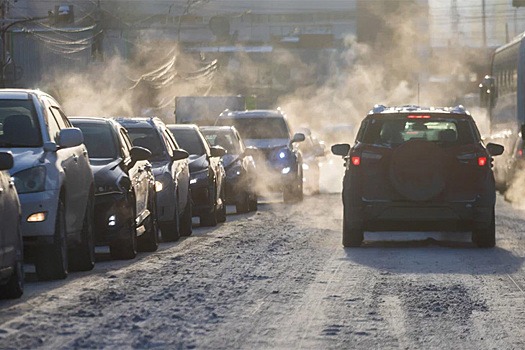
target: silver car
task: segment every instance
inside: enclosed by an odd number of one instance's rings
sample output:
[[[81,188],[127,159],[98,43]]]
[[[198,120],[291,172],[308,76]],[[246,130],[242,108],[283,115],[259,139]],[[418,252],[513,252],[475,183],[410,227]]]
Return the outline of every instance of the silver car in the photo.
[[[6,170],[10,169],[13,165],[13,158],[10,153],[0,152],[0,258],[0,299],[20,297],[23,293],[24,274],[23,265],[22,242],[20,230],[20,204],[14,184]]]
[[[73,128],[60,106],[50,95],[38,90],[0,89],[0,151],[11,151],[14,158],[14,165],[10,172],[18,192],[22,210],[21,228],[24,244],[24,253],[27,260],[34,261],[38,279],[61,279],[67,276],[69,267],[73,270],[91,270],[94,266],[93,212],[94,204],[94,182],[86,148],[83,143],[82,132],[77,128]]]

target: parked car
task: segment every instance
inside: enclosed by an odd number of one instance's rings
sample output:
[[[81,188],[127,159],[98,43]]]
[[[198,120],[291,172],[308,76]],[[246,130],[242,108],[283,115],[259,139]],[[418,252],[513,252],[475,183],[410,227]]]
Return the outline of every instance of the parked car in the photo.
[[[150,151],[141,147],[133,146],[125,128],[115,121],[107,118],[69,118],[74,125],[82,130],[95,180],[95,245],[109,245],[111,256],[116,259],[132,259],[137,255],[137,250],[148,251],[155,251],[158,247],[158,230],[155,185],[155,180],[151,165],[147,160],[151,155]]]
[[[190,183],[194,210],[193,215],[199,217],[201,226],[215,226],[218,222],[222,222],[226,221],[225,189],[225,171],[220,158],[225,155],[226,151],[221,147],[216,146],[210,147],[197,126],[192,124],[170,124],[168,127],[175,137],[180,146],[190,154],[190,167],[191,179]]]
[[[256,171],[254,160],[252,156],[257,149],[251,148],[247,148],[235,127],[231,126],[201,126],[200,130],[208,142],[212,146],[221,146],[226,150],[226,154],[222,158],[224,168],[226,173],[225,194],[226,204],[235,204],[237,213],[243,213],[257,210]]]
[[[449,108],[425,108],[414,106],[386,107],[377,106],[363,119],[354,147],[347,144],[332,145],[332,153],[346,158],[346,170],[343,183],[343,246],[349,247],[362,245],[364,231],[405,231],[409,230],[472,231],[472,241],[480,247],[493,247],[495,243],[495,181],[491,166],[493,156],[501,155],[504,146],[491,143],[483,145],[476,125],[470,114],[461,107]]]
[[[310,194],[318,194],[320,191],[320,163],[324,160],[325,152],[324,144],[322,144],[316,136],[314,136],[309,128],[301,128],[297,131],[305,135],[305,140],[299,144],[299,149],[301,150],[303,158],[303,180],[304,192]]]
[[[155,178],[155,184],[157,203],[158,222],[162,233],[162,238],[166,241],[176,241],[181,236],[189,236],[192,232],[192,206],[190,186],[190,169],[188,163],[188,153],[180,148],[173,136],[164,123],[158,118],[153,117],[149,118],[119,118],[115,120],[126,128],[134,146],[144,147],[149,150],[152,154],[149,160],[152,165]]]
[[[256,159],[256,164],[258,168],[258,179],[266,185],[268,189],[282,191],[284,202],[302,201],[303,197],[303,160],[302,155],[296,144],[305,140],[305,134],[297,133],[292,136],[285,114],[280,110],[251,110],[247,111],[225,111],[217,118],[216,126],[235,126],[247,146],[253,146],[260,150],[261,156]]]
[[[1,152],[0,155],[0,257],[0,299],[13,298],[18,298],[23,294],[24,282],[23,253],[23,246],[20,228],[20,217],[21,213],[20,204],[14,183],[7,171],[13,166],[13,158],[11,154],[6,152]]]
[[[91,270],[95,264],[93,229],[94,181],[81,130],[73,127],[60,106],[51,96],[39,90],[0,89],[0,151],[11,151],[14,158],[14,167],[9,171],[14,180],[21,204],[22,213],[21,228],[24,244],[24,256],[34,262],[38,279],[61,279],[67,276],[69,268],[76,270]]]

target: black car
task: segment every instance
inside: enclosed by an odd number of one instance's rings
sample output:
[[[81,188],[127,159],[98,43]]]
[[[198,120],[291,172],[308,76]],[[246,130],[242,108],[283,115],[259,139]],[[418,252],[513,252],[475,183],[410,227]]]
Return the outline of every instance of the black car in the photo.
[[[95,239],[97,245],[109,245],[111,256],[116,259],[131,259],[136,256],[137,250],[154,251],[158,248],[158,234],[157,213],[154,176],[151,169],[151,165],[147,160],[151,155],[150,151],[141,147],[133,146],[125,129],[115,121],[105,118],[78,118],[69,118],[74,126],[80,128],[83,134],[95,180]]]
[[[181,236],[189,236],[192,232],[192,214],[193,210],[190,187],[190,171],[188,163],[188,153],[180,148],[173,136],[164,123],[159,118],[154,117],[150,118],[117,118],[116,120],[127,129],[129,135],[134,145],[143,147],[151,151],[152,155],[150,160],[155,178],[155,186],[157,194],[157,201],[158,219],[162,234],[162,238],[166,241],[176,241]]]
[[[210,145],[223,147],[227,152],[222,158],[223,164],[226,174],[226,188],[225,192],[226,196],[226,204],[235,204],[237,213],[243,213],[257,210],[256,171],[254,160],[252,154],[257,150],[253,148],[247,148],[235,127],[231,126],[201,126],[200,130]]]
[[[191,179],[190,183],[192,196],[194,207],[193,215],[199,217],[201,226],[215,226],[218,222],[222,222],[226,221],[225,189],[225,171],[220,158],[225,155],[226,151],[221,147],[210,147],[208,143],[196,125],[190,124],[172,124],[167,126],[175,137],[180,146],[190,154],[190,167]]]
[[[282,191],[284,202],[302,201],[303,197],[303,164],[302,153],[295,144],[305,140],[304,134],[300,133],[292,134],[285,114],[280,110],[250,110],[246,111],[225,111],[217,118],[216,126],[235,126],[247,146],[257,147],[261,155],[255,159],[258,170],[258,185],[269,191]]]
[[[13,157],[10,153],[4,152],[0,152],[0,251],[0,298],[18,298],[23,294],[24,282],[23,255],[23,246],[20,225],[21,208],[16,189],[14,183],[7,170],[13,167]]]
[[[337,144],[332,146],[332,153],[345,157],[346,169],[343,184],[344,219],[343,224],[343,246],[361,246],[364,231],[472,231],[472,241],[480,247],[493,247],[495,243],[495,183],[491,165],[493,156],[503,153],[503,146],[490,143],[485,146],[482,142],[476,125],[470,114],[461,107],[439,108],[426,108],[415,106],[390,107],[376,106],[363,120],[353,147],[348,144]]]

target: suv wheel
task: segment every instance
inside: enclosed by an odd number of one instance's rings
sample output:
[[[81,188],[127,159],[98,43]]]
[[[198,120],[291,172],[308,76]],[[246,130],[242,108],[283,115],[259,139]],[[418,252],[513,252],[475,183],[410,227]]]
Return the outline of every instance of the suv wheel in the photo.
[[[178,200],[177,198],[175,207],[174,220],[170,222],[167,222],[159,224],[161,231],[163,241],[168,242],[172,242],[176,241],[180,238],[179,215]]]
[[[221,205],[219,209],[217,211],[217,221],[221,223],[224,223],[226,220],[226,207],[225,196],[224,187],[221,192],[221,196],[220,197],[221,201]]]
[[[21,297],[23,293],[24,281],[23,255],[20,249],[17,253],[17,259],[15,264],[13,273],[5,285],[0,285],[0,299],[13,299]],[[17,230],[20,230],[19,226]],[[19,246],[22,247],[22,245]]]
[[[257,211],[258,209],[258,197],[256,193],[255,192],[251,194],[249,201],[249,211]]]
[[[487,228],[483,229],[473,230],[472,233],[472,240],[474,244],[481,248],[490,248],[494,247],[496,243],[495,234],[495,213],[493,208],[491,222]]]
[[[135,216],[136,218],[135,210],[133,210],[133,215],[128,222],[125,228],[126,234],[126,240],[118,240],[114,242],[110,245],[110,254],[113,259],[129,260],[135,258],[137,254],[137,246],[136,227]]]
[[[39,280],[44,280],[63,279],[67,277],[68,271],[67,246],[65,222],[64,202],[59,198],[55,227],[55,232],[52,244],[44,244],[39,247],[38,250],[35,263],[36,273]]]
[[[346,223],[347,219],[345,217],[343,220],[343,226],[342,243],[344,247],[360,247],[364,238],[364,234],[363,230],[359,229],[350,229]]]
[[[190,236],[192,233],[192,207],[193,205],[191,199],[191,195],[188,191],[188,196],[186,206],[183,212],[180,223],[180,235],[183,236]]]
[[[89,271],[93,269],[95,265],[95,250],[93,226],[94,219],[93,215],[94,211],[94,200],[91,194],[87,204],[81,234],[81,243],[76,247],[69,250],[68,255],[70,259],[69,264],[72,271]]]
[[[245,213],[249,211],[250,209],[250,196],[249,192],[245,191],[242,191],[242,192],[239,197],[241,198],[235,203],[236,207],[236,213]]]
[[[157,216],[156,197],[152,197],[149,204],[148,208],[150,213],[144,224],[145,228],[145,232],[138,239],[138,248],[140,251],[151,252],[156,251],[159,245],[158,243],[159,229],[158,225]]]

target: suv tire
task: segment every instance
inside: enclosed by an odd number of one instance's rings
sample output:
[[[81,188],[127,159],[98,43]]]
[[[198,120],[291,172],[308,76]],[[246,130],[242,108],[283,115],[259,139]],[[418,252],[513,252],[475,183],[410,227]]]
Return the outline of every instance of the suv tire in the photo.
[[[24,283],[23,253],[22,255],[21,249],[17,254],[17,259],[13,273],[5,285],[0,285],[0,299],[15,299],[21,297],[23,293]],[[20,231],[20,227],[18,227],[18,231]],[[22,241],[20,246],[22,248]]]
[[[52,244],[44,244],[39,247],[38,250],[35,263],[36,273],[39,280],[44,280],[65,279],[68,273],[67,244],[65,221],[65,213],[63,200],[60,198],[58,203],[57,210],[55,228],[55,232]]]
[[[79,245],[68,252],[69,260],[70,258],[69,264],[71,271],[89,271],[93,269],[95,265],[95,255],[94,232],[93,224],[94,220],[94,200],[92,195],[90,195],[86,208],[81,235],[81,241]]]
[[[240,195],[240,200],[235,203],[236,207],[236,213],[247,213],[250,209],[250,196],[249,192],[245,191],[243,191]]]
[[[157,218],[156,198],[152,197],[149,204],[149,208],[150,214],[146,220],[144,224],[145,228],[145,232],[138,239],[138,250],[146,252],[153,252],[157,250],[159,245],[158,240],[159,232],[159,228]]]
[[[178,201],[178,199],[175,200],[176,206],[175,204],[174,220],[170,222],[167,222],[159,224],[161,231],[163,241],[168,242],[172,242],[177,241],[180,237],[180,229]]]
[[[182,215],[179,228],[181,237],[182,236],[190,236],[192,233],[192,215],[193,215],[192,211],[192,206],[193,206],[191,198],[191,194],[188,190],[188,194],[187,203]]]
[[[472,232],[472,242],[481,248],[490,248],[494,247],[496,243],[495,234],[495,212],[493,208],[491,222],[487,228],[474,230]]]
[[[343,221],[343,226],[342,243],[344,247],[360,247],[363,241],[364,237],[364,233],[362,229],[350,229],[347,224],[346,222],[346,218],[344,218]]]
[[[137,254],[137,246],[136,227],[135,216],[136,218],[135,209],[133,212],[133,216],[128,222],[125,229],[126,233],[126,239],[122,240],[118,240],[114,242],[110,245],[110,254],[113,259],[122,260],[127,260],[134,259]]]

